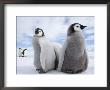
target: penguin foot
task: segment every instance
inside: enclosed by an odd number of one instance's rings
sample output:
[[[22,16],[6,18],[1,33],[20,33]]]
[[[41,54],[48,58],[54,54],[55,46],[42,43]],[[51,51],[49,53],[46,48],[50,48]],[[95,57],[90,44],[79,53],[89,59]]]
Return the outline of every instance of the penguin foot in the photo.
[[[62,69],[60,70],[65,73],[74,74],[74,71],[72,70],[68,70],[70,69],[66,70]]]
[[[39,72],[38,73],[42,74],[43,73],[47,73],[42,69],[37,69],[35,70]]]
[[[61,71],[65,73],[74,74],[80,73],[84,70],[81,69],[76,71],[70,69],[66,70],[62,69]]]
[[[42,70],[38,70],[38,71],[41,75],[43,73],[47,73],[45,71],[41,69]]]
[[[80,73],[84,70],[82,69],[78,70],[74,73]]]

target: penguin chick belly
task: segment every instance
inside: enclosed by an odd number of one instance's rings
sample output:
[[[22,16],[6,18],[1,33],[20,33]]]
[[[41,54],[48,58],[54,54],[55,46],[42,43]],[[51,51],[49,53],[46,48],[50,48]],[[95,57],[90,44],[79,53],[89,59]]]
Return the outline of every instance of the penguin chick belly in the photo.
[[[65,50],[70,57],[75,57],[73,58],[78,57],[79,57],[83,55],[85,47],[84,40],[82,38],[78,37],[70,37],[69,39],[68,37],[67,44],[66,50]]]
[[[52,46],[50,41],[45,38],[40,38],[42,39],[39,39],[40,46],[41,48],[40,59],[41,65],[44,71],[46,72],[50,70],[54,69],[55,65],[55,54],[53,46]]]
[[[65,72],[67,71],[67,73],[75,73],[79,70],[83,69],[85,62],[85,56],[84,58],[85,47],[83,35],[82,37],[80,34],[76,35],[78,34],[74,35],[70,37],[67,38],[67,46],[65,51],[63,64],[62,67],[62,71]]]

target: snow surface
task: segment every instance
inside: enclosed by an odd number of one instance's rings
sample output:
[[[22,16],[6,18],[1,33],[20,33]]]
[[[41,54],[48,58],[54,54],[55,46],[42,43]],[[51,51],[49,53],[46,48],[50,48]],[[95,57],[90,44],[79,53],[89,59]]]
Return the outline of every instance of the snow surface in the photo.
[[[34,57],[33,59],[34,55],[33,57],[33,49],[31,49],[29,48],[27,52],[29,53],[26,53],[25,57],[18,57],[17,55],[17,74],[39,74],[35,69],[34,65],[33,64]],[[93,46],[89,47],[88,46],[87,51],[89,59],[89,62],[88,67],[86,71],[81,73],[82,74],[94,74],[94,56],[93,49],[94,51]],[[57,70],[54,70],[50,71],[44,74],[64,74],[66,73],[60,72],[57,71]]]

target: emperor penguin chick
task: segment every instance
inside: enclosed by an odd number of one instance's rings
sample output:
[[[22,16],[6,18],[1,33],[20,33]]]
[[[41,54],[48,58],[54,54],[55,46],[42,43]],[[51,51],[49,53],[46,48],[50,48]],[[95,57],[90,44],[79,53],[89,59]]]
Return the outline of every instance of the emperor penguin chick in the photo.
[[[42,29],[38,28],[36,29],[35,30],[35,36],[34,34],[33,39],[32,43],[33,41],[34,56],[34,65],[36,69],[36,71],[37,69],[39,73],[45,73],[49,71],[49,70],[53,70],[55,67],[55,60],[56,58],[54,48],[51,42],[46,38]]]
[[[84,26],[78,23],[75,23],[71,25],[70,26],[68,29],[67,35],[67,39],[64,46],[63,46],[65,50],[64,50],[63,54],[64,52],[63,60],[62,64],[61,71],[65,73],[71,73],[71,74],[75,73],[79,73],[87,69],[88,63],[88,59],[86,50],[84,36],[82,32],[82,30],[87,26]]]

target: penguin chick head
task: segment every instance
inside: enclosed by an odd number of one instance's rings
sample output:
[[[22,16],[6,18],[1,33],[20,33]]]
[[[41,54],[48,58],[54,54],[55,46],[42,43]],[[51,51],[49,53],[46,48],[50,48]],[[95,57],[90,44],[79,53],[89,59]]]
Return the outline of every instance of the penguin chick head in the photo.
[[[35,34],[39,37],[45,36],[44,35],[44,33],[42,29],[38,28],[35,29]]]
[[[21,50],[21,48],[18,49]]]
[[[69,35],[73,33],[79,31],[81,31],[86,27],[88,26],[84,26],[78,23],[73,23],[75,24],[71,24],[68,30],[68,35]]]
[[[73,25],[72,23],[73,30],[76,31],[80,31],[84,29],[84,28],[88,26],[84,26],[78,23],[74,23]]]

